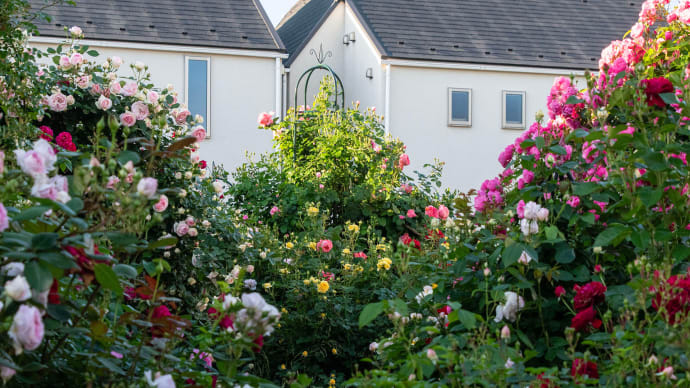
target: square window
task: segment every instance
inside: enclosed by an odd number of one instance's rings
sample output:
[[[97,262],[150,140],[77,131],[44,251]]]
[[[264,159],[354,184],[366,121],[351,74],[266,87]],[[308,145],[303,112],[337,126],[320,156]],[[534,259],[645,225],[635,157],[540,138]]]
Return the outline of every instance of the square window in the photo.
[[[464,126],[468,127],[471,126],[471,89],[450,88],[449,91],[448,126]]]
[[[211,133],[210,128],[210,58],[204,57],[186,57],[185,90],[185,94],[187,105],[192,117],[198,114],[203,117],[203,125],[209,137]]]
[[[503,102],[502,125],[503,128],[512,129],[525,129],[525,97],[526,93],[524,92],[503,91]]]

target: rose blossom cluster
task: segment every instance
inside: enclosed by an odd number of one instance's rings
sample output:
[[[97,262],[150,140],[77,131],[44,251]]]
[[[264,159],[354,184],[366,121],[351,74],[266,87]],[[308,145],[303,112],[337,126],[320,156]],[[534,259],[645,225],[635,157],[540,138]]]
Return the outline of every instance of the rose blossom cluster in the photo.
[[[198,234],[198,230],[194,226],[196,225],[196,221],[193,216],[188,216],[185,220],[177,222],[173,225],[173,231],[180,237],[187,235],[191,237],[196,237]]]
[[[582,286],[577,285],[573,288],[576,293],[573,300],[573,306],[578,313],[573,317],[571,325],[576,331],[583,331],[591,328],[598,329],[602,324],[601,320],[596,318],[596,313],[595,306],[604,302],[605,298],[606,286],[599,282],[594,281]]]
[[[690,275],[675,275],[671,276],[665,281],[662,280],[658,288],[652,286],[651,290],[656,294],[652,302],[652,306],[655,310],[659,311],[663,309],[663,316],[671,326],[672,325],[684,319],[690,310]],[[655,278],[659,280],[660,276],[658,271],[655,271]]]
[[[521,219],[520,224],[521,231],[526,236],[537,234],[539,231],[538,221],[545,221],[548,219],[549,213],[548,209],[542,207],[538,204],[532,201],[525,203],[524,200],[520,200],[516,208],[518,217]]]
[[[54,170],[57,157],[53,147],[44,139],[39,139],[33,143],[33,149],[27,151],[19,149],[14,151],[19,166],[23,172],[33,178],[34,184],[31,190],[31,195],[41,198],[45,198],[64,203],[70,200],[67,178],[60,175],[56,175],[52,177],[48,177],[48,173]]]
[[[483,213],[490,209],[502,207],[504,203],[503,194],[503,187],[500,178],[495,178],[493,179],[484,181],[477,195],[474,200],[474,206],[477,211]]]

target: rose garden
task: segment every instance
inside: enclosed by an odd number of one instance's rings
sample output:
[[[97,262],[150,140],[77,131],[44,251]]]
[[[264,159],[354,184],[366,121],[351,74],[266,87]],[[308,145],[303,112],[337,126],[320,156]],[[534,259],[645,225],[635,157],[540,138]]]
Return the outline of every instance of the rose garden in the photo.
[[[285,118],[261,113],[257,130],[273,132],[274,149],[229,172],[200,160],[198,150],[206,135],[201,119],[192,117],[172,87],[151,84],[147,66],[104,56],[80,43],[81,29],[72,27],[64,44],[41,53],[26,43],[33,28],[22,0],[9,0],[0,35],[0,287],[0,375],[7,386],[63,387],[288,387],[595,386],[690,386],[690,167],[690,1],[667,12],[667,0],[646,0],[631,32],[603,50],[597,73],[587,74],[585,86],[563,77],[555,80],[547,101],[548,110],[497,157],[503,172],[467,194],[440,188],[442,169],[464,166],[427,165],[425,171],[411,172],[405,144],[384,135],[381,118],[372,110],[335,108],[329,78],[311,106],[290,110]],[[134,78],[121,75],[124,67],[131,67]]]

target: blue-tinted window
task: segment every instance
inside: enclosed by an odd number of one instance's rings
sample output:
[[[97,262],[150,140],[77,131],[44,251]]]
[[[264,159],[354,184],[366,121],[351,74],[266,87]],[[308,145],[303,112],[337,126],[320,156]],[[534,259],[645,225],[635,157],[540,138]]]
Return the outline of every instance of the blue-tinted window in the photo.
[[[204,126],[208,127],[209,123],[207,122],[208,104],[208,61],[202,60],[189,59],[188,64],[188,83],[187,87],[188,93],[188,108],[192,116],[198,114],[202,116],[204,120]]]
[[[505,118],[506,124],[523,124],[523,95],[521,94],[506,93],[505,98]]]
[[[451,98],[452,98],[451,105],[451,121],[469,122],[470,118],[470,95],[469,91],[457,91],[453,90]]]

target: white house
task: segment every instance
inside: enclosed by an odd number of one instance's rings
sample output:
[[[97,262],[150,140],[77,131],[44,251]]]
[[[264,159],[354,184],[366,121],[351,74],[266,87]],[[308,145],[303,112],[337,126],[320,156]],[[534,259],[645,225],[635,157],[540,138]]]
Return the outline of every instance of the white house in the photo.
[[[483,180],[494,176],[500,169],[497,158],[500,151],[530,125],[537,111],[546,112],[546,99],[555,76],[579,75],[581,87],[585,69],[597,69],[601,50],[615,39],[620,39],[637,18],[641,0],[300,0],[278,25],[278,32],[291,55],[284,65],[288,70],[285,80],[287,103],[293,105],[297,80],[305,70],[321,61],[333,68],[343,81],[347,104],[358,99],[363,107],[372,106],[383,116],[387,131],[407,144],[414,169],[437,158],[445,162],[444,181],[445,185],[465,190],[478,187]],[[297,105],[304,104],[303,91]],[[310,88],[309,95],[314,95],[315,89]]]
[[[32,38],[31,44],[42,49],[55,46],[67,37],[64,29],[76,25],[83,29],[85,36],[83,43],[98,51],[103,57],[117,55],[127,63],[141,61],[149,66],[154,84],[161,87],[171,83],[180,94],[180,101],[186,102],[192,114],[202,114],[209,136],[200,149],[202,159],[222,164],[229,170],[245,161],[245,151],[264,152],[271,149],[271,134],[257,129],[257,115],[263,111],[280,111],[282,92],[281,78],[282,60],[287,57],[286,50],[258,0],[195,0],[183,1],[153,0],[144,2],[136,0],[78,0],[76,6],[64,5],[47,8],[44,12],[51,16],[52,21],[37,23],[41,35]],[[43,0],[30,0],[34,7],[44,6]]]

